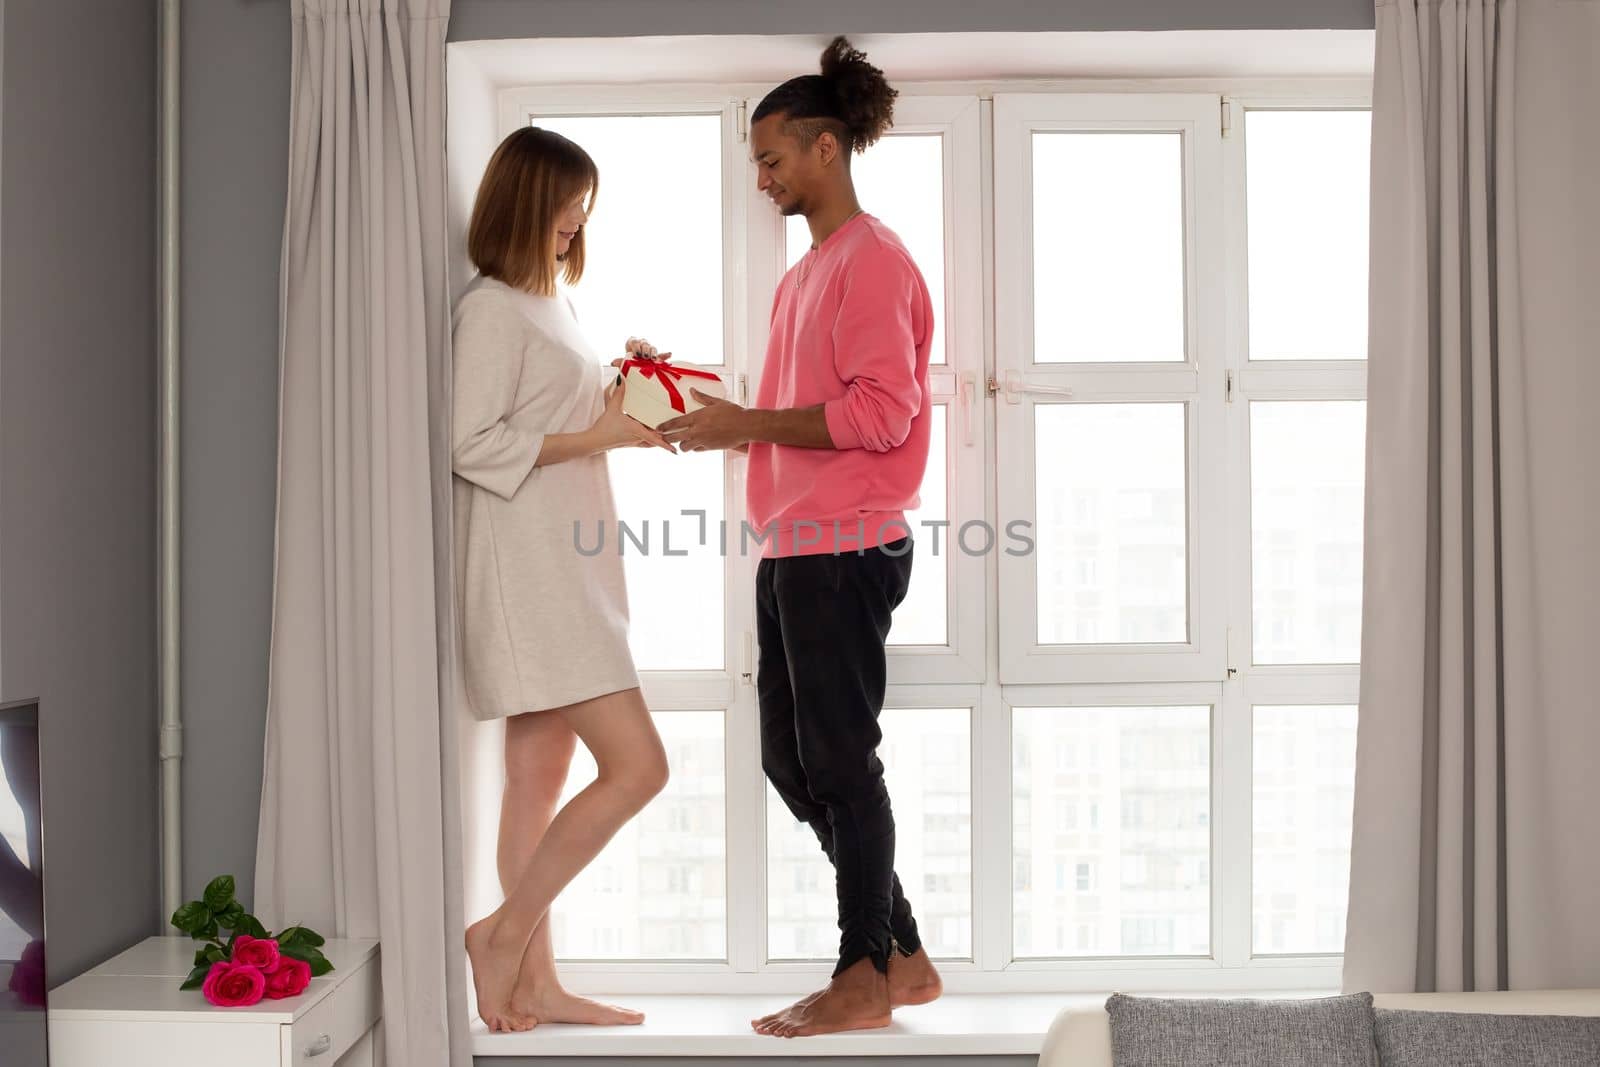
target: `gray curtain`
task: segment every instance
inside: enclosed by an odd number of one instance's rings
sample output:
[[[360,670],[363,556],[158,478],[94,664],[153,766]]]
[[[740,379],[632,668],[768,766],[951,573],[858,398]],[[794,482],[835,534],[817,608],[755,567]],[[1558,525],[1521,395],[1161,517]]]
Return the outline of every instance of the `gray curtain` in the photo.
[[[1600,5],[1598,0],[1379,0],[1373,110],[1371,300],[1363,661],[1345,986],[1382,992],[1600,987],[1600,710],[1595,665],[1600,659],[1599,477],[1600,311]]]
[[[289,192],[283,245],[278,516],[267,745],[254,903],[269,925],[299,920],[341,937],[381,937],[386,1056],[401,1067],[469,1067],[456,722],[454,648],[450,586],[449,325],[445,246],[445,37],[450,0],[294,0]]]

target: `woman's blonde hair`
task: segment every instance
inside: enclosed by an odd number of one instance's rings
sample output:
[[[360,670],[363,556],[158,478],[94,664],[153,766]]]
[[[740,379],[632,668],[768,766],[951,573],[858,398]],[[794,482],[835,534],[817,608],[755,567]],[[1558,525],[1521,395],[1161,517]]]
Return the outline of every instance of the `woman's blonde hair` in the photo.
[[[477,194],[467,239],[469,258],[480,273],[517,288],[545,295],[554,295],[558,260],[556,252],[558,217],[574,199],[587,194],[586,213],[592,211],[599,183],[597,166],[580,146],[552,131],[528,126],[512,133],[500,145],[489,162]],[[559,261],[566,284],[576,283],[582,275],[585,259],[584,231],[580,229]]]

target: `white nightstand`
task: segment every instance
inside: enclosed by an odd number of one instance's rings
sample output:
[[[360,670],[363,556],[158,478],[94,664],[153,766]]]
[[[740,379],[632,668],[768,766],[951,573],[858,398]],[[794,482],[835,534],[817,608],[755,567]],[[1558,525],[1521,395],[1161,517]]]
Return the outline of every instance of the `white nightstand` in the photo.
[[[278,1001],[265,1000],[248,1008],[219,1009],[206,1002],[199,990],[180,991],[178,987],[191,969],[196,943],[184,937],[154,937],[50,992],[49,1025],[51,1067],[237,1067],[370,1067],[382,1005],[377,940],[330,940],[322,949],[336,970],[314,981],[302,996]]]

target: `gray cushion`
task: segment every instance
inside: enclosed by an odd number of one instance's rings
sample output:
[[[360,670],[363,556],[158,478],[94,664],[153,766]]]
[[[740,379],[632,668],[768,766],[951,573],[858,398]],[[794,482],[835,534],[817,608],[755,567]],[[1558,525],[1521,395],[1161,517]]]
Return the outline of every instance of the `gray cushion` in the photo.
[[[1377,1067],[1378,1059],[1373,1037],[1372,995],[1359,994],[1304,1000],[1241,1000],[1144,998],[1115,994],[1107,1000],[1114,1067],[1290,1067],[1297,1064],[1318,1067]]]
[[[1600,1018],[1586,1017],[1456,1013],[1382,1009],[1376,1012],[1375,1029],[1383,1067],[1593,1067],[1600,1062]]]

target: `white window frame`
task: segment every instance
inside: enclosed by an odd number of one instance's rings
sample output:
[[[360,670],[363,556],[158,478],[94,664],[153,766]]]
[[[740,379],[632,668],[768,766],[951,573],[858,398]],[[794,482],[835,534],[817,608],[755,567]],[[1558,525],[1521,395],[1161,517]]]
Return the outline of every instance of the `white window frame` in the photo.
[[[1227,135],[1223,140],[1224,206],[1228,247],[1226,384],[1228,512],[1242,521],[1242,529],[1228,537],[1228,673],[1220,715],[1219,751],[1228,765],[1251,768],[1255,707],[1358,705],[1360,672],[1359,664],[1256,664],[1254,656],[1250,404],[1257,400],[1366,400],[1366,361],[1252,360],[1249,355],[1248,245],[1246,168],[1247,114],[1254,110],[1371,110],[1370,86],[1343,84],[1315,92],[1237,91],[1221,99]],[[1333,967],[1342,964],[1342,954],[1256,955],[1252,941],[1253,909],[1253,779],[1247,773],[1224,779],[1218,822],[1223,828],[1216,865],[1245,880],[1246,891],[1228,898],[1223,918],[1225,962],[1247,968],[1287,967],[1297,960]]]
[[[1003,94],[995,97],[996,264],[997,418],[999,425],[1000,512],[1004,517],[1036,521],[1034,415],[1041,403],[1180,402],[1186,411],[1187,557],[1187,639],[1173,644],[1044,645],[1037,640],[1037,555],[1000,557],[1002,617],[1001,680],[1011,685],[1063,681],[1220,681],[1224,668],[1221,484],[1223,430],[1221,425],[1222,333],[1220,265],[1224,249],[1220,213],[1220,96],[1196,93],[1080,94]],[[1036,133],[1059,131],[1176,132],[1183,139],[1185,294],[1185,360],[1180,363],[1038,363],[1034,357],[1031,141]],[[1021,396],[1005,388],[1008,381],[1020,382]],[[1071,397],[1050,401],[1050,391]]]
[[[959,205],[980,203],[982,154],[978,101],[974,96],[909,96],[897,103],[895,128],[888,134],[939,134],[943,139],[945,242],[943,325],[946,363],[930,367],[929,384],[932,401],[945,405],[947,424],[946,484],[949,514],[983,514],[985,479],[984,409],[980,391],[984,371],[983,242],[979,213],[959,210]],[[937,557],[944,565],[947,579],[947,644],[943,646],[889,646],[889,683],[974,683],[983,681],[986,667],[983,605],[986,598],[982,557],[964,555],[950,540],[956,528],[954,521],[941,536],[941,555],[921,554],[917,562],[926,567]],[[913,532],[926,545],[933,540],[923,531]]]
[[[1044,96],[1079,106],[1162,96],[1191,127],[1197,151],[1220,153],[1220,167],[1200,168],[1222,176],[1221,188],[1190,188],[1186,211],[1196,247],[1225,246],[1226,276],[1205,278],[1189,252],[1190,361],[1156,366],[1150,373],[1198,408],[1210,390],[1224,423],[1190,419],[1191,496],[1214,503],[1190,528],[1192,646],[1175,656],[1170,645],[1076,656],[1065,678],[1046,655],[1007,660],[1000,638],[1000,600],[1013,605],[1018,575],[996,557],[951,557],[950,648],[891,647],[888,707],[972,707],[973,960],[939,962],[951,992],[1062,992],[1107,990],[1329,989],[1338,986],[1340,956],[1251,956],[1251,710],[1258,704],[1354,704],[1359,667],[1253,666],[1249,661],[1250,528],[1207,534],[1218,508],[1249,516],[1247,399],[1364,398],[1365,366],[1250,363],[1244,356],[1245,293],[1242,107],[1370,107],[1370,86],[1366,79],[1187,79],[903,84],[899,107],[903,132],[944,132],[947,223],[945,337],[951,361],[933,387],[951,405],[950,514],[983,517],[1002,532],[998,474],[1019,457],[1014,423],[1003,435],[1005,397],[983,404],[983,384],[1011,369],[1025,386],[1071,375],[1075,399],[1151,399],[1143,367],[1024,363],[1014,294],[992,281],[1013,249],[996,221],[1017,206],[995,192],[1017,160],[1002,161],[1003,127]],[[1012,961],[1011,711],[1014,707],[1164,704],[1212,706],[1212,950],[1210,958],[1094,958]],[[753,558],[727,567],[725,670],[644,673],[644,692],[653,710],[723,710],[725,717],[728,955],[726,961],[562,961],[563,976],[578,993],[680,993],[687,978],[702,993],[786,993],[807,990],[831,969],[827,963],[766,961],[765,779],[760,768],[754,687]],[[784,270],[782,222],[756,192],[746,156],[748,113],[770,85],[520,87],[498,93],[501,136],[538,115],[722,114],[725,134],[724,287],[726,372],[743,402],[753,395],[766,338],[765,310]],[[744,460],[730,456],[724,507],[731,532],[743,521]],[[1208,193],[1224,205],[1221,224],[1194,217]],[[1219,125],[1200,125],[1200,99],[1209,100]],[[976,213],[953,210],[961,202],[982,205]],[[1012,419],[1036,402],[1025,394]]]

